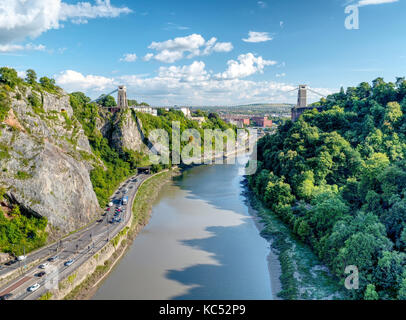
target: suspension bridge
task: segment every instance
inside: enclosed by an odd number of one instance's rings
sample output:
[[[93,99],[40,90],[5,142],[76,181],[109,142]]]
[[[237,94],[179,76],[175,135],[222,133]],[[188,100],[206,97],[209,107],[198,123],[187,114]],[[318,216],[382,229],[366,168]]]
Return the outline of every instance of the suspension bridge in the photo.
[[[328,99],[328,97],[310,88],[308,85],[302,84],[285,93],[289,93],[294,91],[298,91],[298,97],[297,104],[291,110],[291,121],[297,121],[301,114],[310,109],[316,108],[307,105],[307,99],[308,95],[307,92],[309,91],[323,98]],[[116,112],[122,109],[129,108],[127,96],[126,86],[122,85],[116,89],[106,95],[103,95],[89,103],[96,103],[108,96],[112,95],[117,93],[117,106],[113,107],[105,107],[111,112]],[[316,107],[317,111],[322,111],[325,106]]]

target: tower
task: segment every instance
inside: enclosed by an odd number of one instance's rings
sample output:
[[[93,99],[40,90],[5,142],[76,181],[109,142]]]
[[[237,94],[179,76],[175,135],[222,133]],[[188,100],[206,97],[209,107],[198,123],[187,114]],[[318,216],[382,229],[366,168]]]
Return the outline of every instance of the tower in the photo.
[[[121,109],[128,108],[128,103],[126,91],[126,86],[120,86],[119,85],[118,90],[117,107]]]
[[[297,108],[305,108],[307,105],[307,85],[299,85],[298,97],[298,101]]]

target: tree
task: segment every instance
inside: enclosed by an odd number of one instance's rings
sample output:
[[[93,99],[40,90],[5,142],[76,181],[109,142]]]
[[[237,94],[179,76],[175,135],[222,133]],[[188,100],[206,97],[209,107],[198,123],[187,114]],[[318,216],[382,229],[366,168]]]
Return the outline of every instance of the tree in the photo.
[[[109,108],[111,108],[117,106],[116,100],[112,96],[108,95],[110,96],[103,95],[99,101],[97,102],[104,107]]]
[[[47,77],[41,77],[39,80],[40,83],[43,88],[52,90],[56,89],[56,84],[54,79],[51,79]]]
[[[366,288],[364,296],[364,300],[379,300],[379,296],[377,292],[376,293],[376,289],[375,285],[371,284],[368,284],[367,288]]]
[[[375,278],[378,280],[379,286],[390,292],[391,296],[396,295],[401,285],[402,280],[403,266],[405,262],[406,255],[403,253],[399,253],[395,251],[384,251],[381,258],[379,259],[377,267],[375,271]]]
[[[33,85],[35,85],[37,82],[37,76],[36,72],[32,69],[28,69],[26,72],[26,76],[25,81],[30,84]]]
[[[18,84],[19,80],[19,78],[16,70],[11,68],[6,67],[2,67],[1,69],[0,67],[0,82],[6,84],[12,88],[13,88]]]

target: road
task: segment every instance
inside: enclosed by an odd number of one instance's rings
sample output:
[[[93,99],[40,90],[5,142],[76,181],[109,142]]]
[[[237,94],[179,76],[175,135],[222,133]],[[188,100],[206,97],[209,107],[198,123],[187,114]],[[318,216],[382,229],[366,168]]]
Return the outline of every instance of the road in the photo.
[[[17,263],[2,270],[0,275],[10,272],[10,269],[17,268],[21,265],[28,265],[35,261],[40,261],[32,267],[27,269],[22,275],[0,288],[0,297],[12,293],[11,300],[35,300],[45,294],[54,283],[58,285],[57,279],[65,279],[90,258],[110,240],[116,236],[130,220],[132,213],[132,209],[131,205],[138,189],[140,185],[149,175],[141,174],[132,177],[125,181],[117,190],[111,199],[114,204],[109,211],[105,211],[98,221],[84,229],[63,239],[62,241],[37,251],[29,255],[25,261]],[[119,223],[110,223],[113,218],[115,212],[120,206],[124,209],[120,216],[123,220]],[[40,284],[40,288],[34,292],[29,292],[28,288],[36,283]],[[124,196],[128,196],[129,200],[127,205],[122,205],[121,200]],[[71,259],[75,260],[72,265],[66,267],[65,263]],[[36,275],[44,270],[47,274],[41,278]],[[58,256],[57,260],[49,263],[48,258]],[[48,263],[45,269],[40,269],[40,265]],[[125,194],[125,189],[129,190]]]

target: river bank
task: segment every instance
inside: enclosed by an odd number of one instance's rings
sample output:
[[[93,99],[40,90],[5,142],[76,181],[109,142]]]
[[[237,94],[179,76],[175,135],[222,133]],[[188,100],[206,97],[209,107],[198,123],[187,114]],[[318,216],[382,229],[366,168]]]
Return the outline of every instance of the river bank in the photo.
[[[262,236],[269,241],[271,247],[271,251],[269,259],[271,273],[278,268],[273,266],[275,257],[279,259],[280,290],[278,294],[278,298],[289,300],[338,300],[346,298],[346,293],[343,287],[339,285],[338,281],[322,263],[309,247],[301,242],[278,217],[265,207],[261,203],[249,189],[246,179],[244,182],[244,195],[251,214],[256,218]]]
[[[123,231],[119,238],[120,243],[115,248],[114,254],[101,265],[97,266],[94,272],[89,275],[84,281],[73,289],[69,294],[64,297],[65,300],[90,300],[99,287],[112,271],[129,249],[139,233],[148,223],[151,211],[152,200],[159,194],[160,189],[164,187],[174,176],[179,175],[179,169],[174,169],[168,171],[162,172],[150,178],[144,182],[137,192],[132,210],[132,220],[131,225],[128,229]]]

